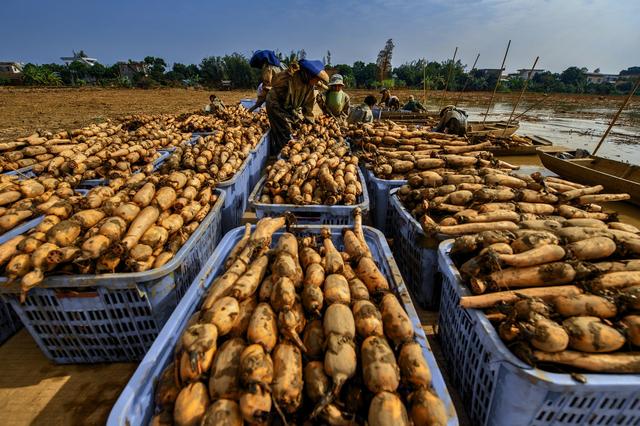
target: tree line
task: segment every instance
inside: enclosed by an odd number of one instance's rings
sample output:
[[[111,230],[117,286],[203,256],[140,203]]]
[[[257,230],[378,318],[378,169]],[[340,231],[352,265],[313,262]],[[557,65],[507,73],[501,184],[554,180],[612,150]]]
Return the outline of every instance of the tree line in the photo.
[[[170,68],[163,58],[149,56],[144,59],[147,71],[135,73],[132,78],[124,78],[120,73],[118,64],[108,65],[97,63],[93,66],[77,61],[68,65],[52,64],[25,64],[21,84],[48,86],[78,86],[90,84],[111,87],[135,87],[144,88],[198,86],[213,88],[219,87],[223,81],[230,81],[233,88],[251,89],[257,87],[261,71],[250,67],[248,57],[238,53],[206,57],[198,64],[174,63]],[[436,61],[414,60],[395,67],[390,66],[393,47],[390,39],[379,55],[376,63],[360,61],[349,64],[332,65],[330,51],[323,59],[329,69],[342,74],[348,87],[356,88],[377,89],[381,87],[410,88],[444,89],[451,70],[451,76],[448,83],[448,91],[492,91],[499,73],[475,69],[471,70],[459,60],[454,63],[450,60],[440,62]],[[559,73],[545,72],[534,75],[528,85],[528,92],[613,94],[626,93],[631,89],[633,82],[630,78],[614,84],[606,83],[588,83],[586,69],[573,66]],[[501,81],[498,91],[507,92],[520,90],[525,80],[519,77],[510,77]],[[297,58],[303,58],[307,55],[303,49],[286,55],[278,53],[283,63],[287,64]],[[630,67],[620,75],[640,75],[640,67]],[[13,84],[12,80],[0,80],[1,84]]]

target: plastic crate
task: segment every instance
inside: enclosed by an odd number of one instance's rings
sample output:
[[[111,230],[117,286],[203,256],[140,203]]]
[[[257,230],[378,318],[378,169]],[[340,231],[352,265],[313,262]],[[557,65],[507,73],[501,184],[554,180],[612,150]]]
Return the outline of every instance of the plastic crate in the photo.
[[[10,230],[6,232],[0,236],[0,244],[3,244],[13,238],[22,234],[26,232],[30,229],[38,225],[45,217],[41,215],[28,221],[21,224]]]
[[[407,183],[407,180],[389,180],[377,178],[371,170],[365,168],[363,171],[365,178],[369,195],[372,220],[373,225],[384,233],[387,237],[391,237],[393,233],[392,212],[392,208],[390,204],[390,191],[395,188],[402,186]]]
[[[226,195],[224,207],[222,209],[222,229],[224,233],[240,225],[243,214],[247,206],[247,195],[250,190],[250,170],[249,163],[252,161],[250,156],[245,159],[240,169],[236,173],[232,179],[218,183],[217,187],[225,191]]]
[[[24,233],[38,225],[44,219],[44,215],[40,215],[15,227],[1,235],[0,236],[0,244],[3,244],[11,239]],[[76,188],[74,191],[84,196],[88,193],[88,189]]]
[[[269,129],[260,140],[255,149],[251,150],[250,180],[249,187],[253,189],[260,179],[262,173],[266,166],[269,156],[270,136]]]
[[[95,275],[52,276],[30,291],[24,304],[19,302],[19,285],[13,284],[6,287],[4,278],[0,280],[2,295],[12,306],[46,357],[56,363],[86,363],[136,361],[142,358],[208,258],[214,252],[221,235],[220,212],[225,200],[224,191],[216,190],[219,199],[202,223],[175,256],[166,264],[159,268],[137,273],[119,273]]]
[[[226,235],[215,252],[209,259],[201,272],[139,366],[112,409],[107,424],[111,426],[122,425],[148,425],[154,411],[154,386],[164,369],[173,359],[174,347],[189,319],[199,305],[214,278],[222,273],[224,261],[229,252],[242,236],[245,229],[237,228]],[[458,419],[444,380],[426,338],[419,319],[406,288],[398,272],[395,262],[384,237],[379,231],[369,227],[364,227],[364,235],[378,266],[389,281],[411,319],[414,327],[416,341],[422,346],[424,356],[431,370],[433,388],[444,403],[449,415],[447,426],[458,425]],[[307,235],[320,235],[321,226],[293,227],[292,232]],[[330,228],[336,248],[343,249],[341,234],[343,227],[334,226]],[[274,244],[282,232],[277,232],[273,238]]]
[[[360,208],[364,218],[368,214],[369,208],[369,199],[367,190],[362,173],[359,169],[358,173],[362,186],[363,192],[358,198],[358,204],[348,206],[342,205],[304,205],[282,204],[269,204],[257,202],[261,194],[265,181],[266,177],[263,177],[255,187],[249,198],[249,204],[254,208],[257,218],[280,216],[286,212],[292,213],[296,218],[298,224],[325,225],[349,225],[354,223],[354,212],[356,208]]]
[[[22,323],[21,323],[19,318],[8,303],[1,299],[0,300],[0,345],[7,340],[23,327]]]
[[[36,177],[36,175],[32,170],[33,166],[29,166],[20,169],[6,172],[4,172],[4,174],[9,175],[15,175],[19,176],[20,179],[27,179]]]
[[[437,308],[440,302],[441,284],[442,279],[437,267],[437,248],[439,243],[437,239],[427,237],[418,221],[404,208],[396,194],[399,189],[393,189],[390,194],[393,245],[393,251],[404,279],[419,305],[425,308]]]
[[[449,256],[453,239],[442,243],[439,248],[438,263],[443,275],[443,290],[439,321],[439,334],[445,359],[449,362],[452,381],[462,396],[472,424],[483,425],[531,425],[535,426],[558,425],[640,425],[640,375],[606,374],[581,374],[587,383],[580,383],[574,380],[570,374],[553,373],[534,368],[524,363],[511,352],[500,339],[494,328],[481,310],[464,309],[459,306],[460,297],[472,294],[462,284],[461,276]]]

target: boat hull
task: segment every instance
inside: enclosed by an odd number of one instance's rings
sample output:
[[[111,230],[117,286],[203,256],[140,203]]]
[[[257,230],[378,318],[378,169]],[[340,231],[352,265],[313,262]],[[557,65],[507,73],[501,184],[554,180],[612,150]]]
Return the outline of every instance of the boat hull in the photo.
[[[552,154],[543,152],[538,149],[538,156],[545,167],[555,173],[562,177],[582,184],[591,185],[602,185],[606,192],[615,193],[627,193],[632,197],[629,201],[636,205],[640,205],[640,170],[637,166],[633,166],[598,157],[589,157],[584,159],[568,160],[561,159]]]

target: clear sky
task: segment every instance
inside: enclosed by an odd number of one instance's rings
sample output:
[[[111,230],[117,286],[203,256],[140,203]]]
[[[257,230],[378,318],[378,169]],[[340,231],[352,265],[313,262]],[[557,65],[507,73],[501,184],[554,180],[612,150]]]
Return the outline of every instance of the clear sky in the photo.
[[[268,1],[217,1],[63,0],[2,0],[0,7],[0,59],[39,63],[60,62],[60,56],[70,55],[72,49],[81,49],[106,64],[129,59],[140,59],[148,55],[163,57],[168,62],[198,63],[206,56],[237,52],[248,55],[255,49],[275,49],[285,52],[305,48],[308,58],[321,59],[330,49],[333,63],[352,63],[356,60],[373,61],[387,39],[392,37],[396,45],[393,61],[394,66],[418,57],[441,61],[451,57],[457,45],[461,61],[471,66],[477,52],[481,54],[479,68],[498,68],[509,38],[513,41],[506,67],[510,71],[531,66],[536,55],[540,56],[538,67],[558,72],[572,65],[593,69],[599,67],[603,73],[615,73],[630,66],[640,66],[640,0],[371,0],[367,1],[329,0],[315,2],[298,0]]]

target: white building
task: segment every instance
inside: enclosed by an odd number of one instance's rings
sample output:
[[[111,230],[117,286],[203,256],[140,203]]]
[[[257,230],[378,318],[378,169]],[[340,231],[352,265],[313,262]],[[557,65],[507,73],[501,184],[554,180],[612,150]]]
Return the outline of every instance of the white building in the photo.
[[[86,55],[82,49],[78,52],[73,51],[73,55],[69,57],[62,57],[60,58],[67,66],[74,62],[80,62],[92,66],[99,62],[96,58],[91,58]]]
[[[618,74],[607,74],[597,73],[586,73],[587,82],[595,84],[608,83],[614,84],[620,77]]]
[[[535,77],[535,75],[540,74],[546,72],[546,70],[542,69],[532,69],[534,70],[528,69],[518,69],[516,75],[518,77],[524,80],[526,80],[529,75],[530,70],[531,72],[531,78]]]
[[[0,78],[11,80],[17,80],[21,79],[22,75],[23,68],[23,64],[18,62],[0,62]]]

